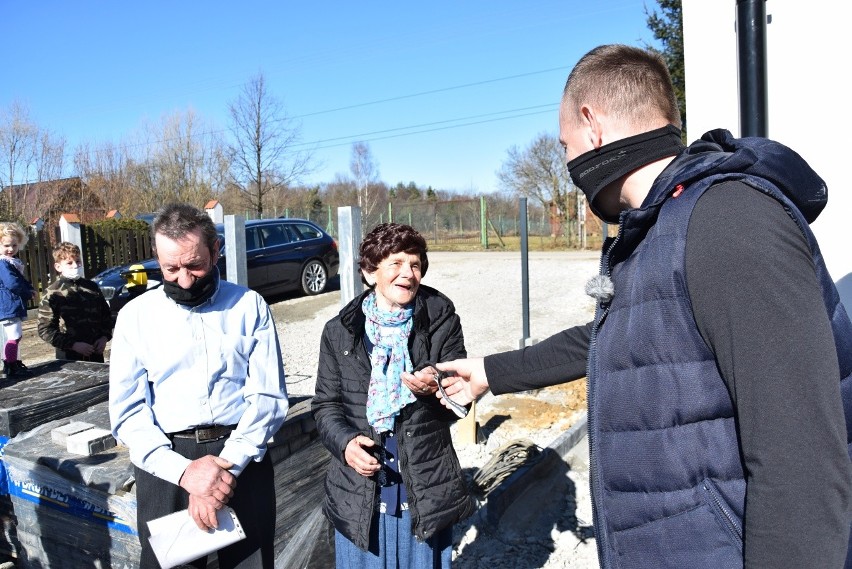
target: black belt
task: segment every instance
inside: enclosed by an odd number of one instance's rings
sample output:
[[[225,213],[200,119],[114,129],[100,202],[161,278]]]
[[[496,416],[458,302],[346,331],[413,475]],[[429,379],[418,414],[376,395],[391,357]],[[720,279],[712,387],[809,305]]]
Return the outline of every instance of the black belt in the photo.
[[[209,426],[202,426],[173,433],[168,436],[173,437],[187,439],[193,439],[198,443],[211,442],[216,441],[228,436],[236,427],[236,425],[226,426],[213,425]]]

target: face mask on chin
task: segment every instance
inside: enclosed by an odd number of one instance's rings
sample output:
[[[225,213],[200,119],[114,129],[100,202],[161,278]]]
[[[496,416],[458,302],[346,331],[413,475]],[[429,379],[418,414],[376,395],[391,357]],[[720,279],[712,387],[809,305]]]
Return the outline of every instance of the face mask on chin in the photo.
[[[178,304],[186,306],[194,307],[198,306],[210,298],[216,290],[216,277],[218,273],[218,268],[215,266],[203,277],[196,280],[190,287],[185,289],[179,286],[176,282],[164,280],[163,285],[164,294]]]
[[[609,223],[618,223],[620,212],[606,213],[600,210],[600,203],[595,203],[601,191],[609,185],[637,169],[660,159],[679,154],[683,147],[680,130],[671,124],[661,128],[615,141],[585,153],[568,162],[567,166],[573,183],[585,194],[590,208],[595,215]]]

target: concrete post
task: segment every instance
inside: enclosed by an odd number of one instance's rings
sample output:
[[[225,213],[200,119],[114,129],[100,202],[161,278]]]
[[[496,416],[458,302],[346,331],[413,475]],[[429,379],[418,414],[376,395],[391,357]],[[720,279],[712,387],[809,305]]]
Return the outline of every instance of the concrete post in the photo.
[[[229,282],[248,287],[246,256],[245,220],[243,216],[227,215],[224,218],[225,240],[225,251],[227,279]]]
[[[70,242],[78,246],[82,250],[82,235],[81,237],[80,219],[77,214],[71,213],[64,213],[60,216],[59,223],[61,240]]]
[[[362,239],[361,210],[356,206],[338,207],[338,245],[340,257],[340,266],[339,273],[340,277],[341,307],[363,292],[363,287],[358,266],[358,250]]]

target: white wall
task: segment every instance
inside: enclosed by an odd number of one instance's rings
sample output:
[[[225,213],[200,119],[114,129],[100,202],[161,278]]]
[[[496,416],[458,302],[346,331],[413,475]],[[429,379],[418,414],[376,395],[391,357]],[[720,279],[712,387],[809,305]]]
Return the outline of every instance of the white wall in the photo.
[[[852,117],[848,105],[849,96],[846,87],[850,69],[849,24],[852,11],[849,3],[826,0],[768,0],[765,9],[772,21],[767,26],[767,48],[768,136],[792,148],[805,158],[827,183],[829,200],[826,208],[812,226],[832,277],[837,281],[846,306],[852,306],[852,223],[847,220],[852,211],[852,157],[846,157],[847,142],[852,136]],[[724,127],[739,136],[737,71],[736,0],[682,0],[683,13],[688,135],[691,142],[709,129]]]

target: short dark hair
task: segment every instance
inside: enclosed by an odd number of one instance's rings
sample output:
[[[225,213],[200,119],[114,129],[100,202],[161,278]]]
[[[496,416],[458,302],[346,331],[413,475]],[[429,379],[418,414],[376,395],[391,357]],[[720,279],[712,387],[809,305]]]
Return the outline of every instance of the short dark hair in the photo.
[[[216,253],[218,236],[215,225],[207,213],[189,204],[173,203],[165,206],[157,212],[151,227],[152,249],[156,258],[156,235],[162,235],[173,240],[179,240],[184,238],[192,232],[199,231],[212,256]]]
[[[395,223],[383,223],[376,226],[362,241],[359,248],[359,267],[364,272],[371,273],[376,271],[380,262],[393,254],[402,252],[419,256],[421,263],[421,276],[425,276],[428,268],[427,243],[423,236],[412,227],[408,225]]]
[[[563,92],[563,103],[568,103],[574,107],[570,111],[577,113],[580,105],[589,103],[594,104],[635,127],[651,127],[662,119],[680,129],[681,121],[678,104],[666,62],[661,55],[653,50],[618,44],[595,47],[581,58],[570,73]]]

